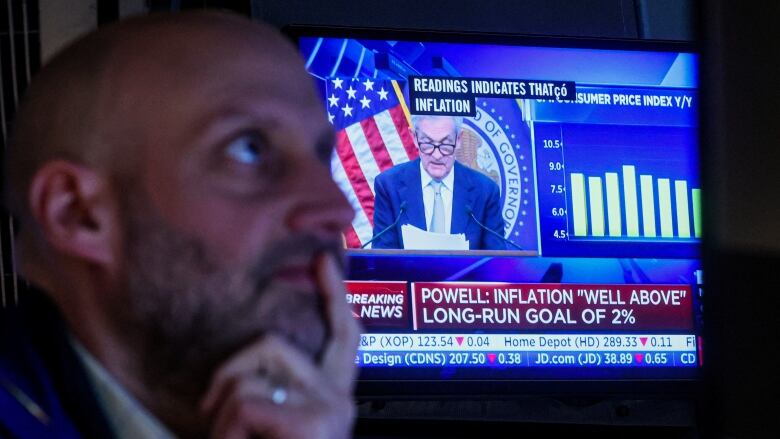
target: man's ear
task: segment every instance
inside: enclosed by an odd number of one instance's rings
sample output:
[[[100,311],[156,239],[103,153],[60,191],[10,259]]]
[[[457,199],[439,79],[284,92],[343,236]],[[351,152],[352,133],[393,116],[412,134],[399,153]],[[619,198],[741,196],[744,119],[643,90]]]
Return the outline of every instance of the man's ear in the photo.
[[[108,180],[105,176],[86,166],[63,160],[58,160],[47,163],[36,172],[31,181],[29,192],[29,204],[32,216],[36,220],[47,243],[61,253],[74,258],[79,258],[94,264],[110,265],[114,263],[114,247],[119,229],[117,222],[116,202]]]

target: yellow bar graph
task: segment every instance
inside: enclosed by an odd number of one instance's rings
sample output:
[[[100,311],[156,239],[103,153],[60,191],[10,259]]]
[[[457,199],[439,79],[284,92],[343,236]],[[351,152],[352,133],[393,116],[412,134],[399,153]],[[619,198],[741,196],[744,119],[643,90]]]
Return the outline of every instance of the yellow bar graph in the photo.
[[[652,176],[650,175],[640,175],[640,186],[642,206],[643,232],[645,237],[656,237],[655,211],[654,202],[654,194]]]
[[[683,180],[675,180],[675,195],[677,218],[678,237],[683,238],[690,238],[691,234],[690,229],[690,220],[688,208],[689,204],[688,199],[688,193],[687,182]]]
[[[571,180],[572,212],[574,226],[574,236],[587,236],[587,209],[585,197],[585,192],[584,175],[579,173],[571,173]]]
[[[602,182],[600,177],[588,177],[589,198],[590,204],[591,228],[592,236],[603,237],[605,232],[603,199]]]
[[[660,219],[661,237],[666,238],[671,238],[674,236],[673,232],[672,207],[670,185],[670,180],[665,178],[658,178],[658,190],[659,212]]]
[[[638,174],[635,165],[622,165],[622,172],[605,172],[601,175],[589,175],[583,172],[571,172],[568,193],[570,198],[569,225],[571,238],[624,238],[673,239],[688,240],[701,237],[701,188],[691,188],[688,180],[676,180],[667,176],[661,177],[651,174]]]
[[[628,237],[639,237],[639,231],[638,210],[637,201],[637,194],[635,166],[625,165],[622,167],[623,173],[624,195],[625,202],[626,222],[626,233]]]
[[[693,217],[694,227],[694,234],[695,238],[701,238],[701,232],[702,228],[701,221],[701,190],[697,188],[698,189],[692,189],[692,199],[694,218]]]
[[[605,173],[606,187],[608,219],[608,232],[610,237],[617,237],[621,236],[622,224],[618,177],[617,173]]]

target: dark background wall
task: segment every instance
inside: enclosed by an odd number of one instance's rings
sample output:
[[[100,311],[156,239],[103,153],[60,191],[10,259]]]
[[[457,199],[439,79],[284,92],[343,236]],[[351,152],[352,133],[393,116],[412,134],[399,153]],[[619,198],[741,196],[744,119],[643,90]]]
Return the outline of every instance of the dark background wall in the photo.
[[[375,0],[335,0],[331,1],[291,0],[151,0],[147,3],[154,9],[186,8],[207,6],[228,8],[253,15],[280,27],[289,24],[307,24],[401,28],[575,36],[691,40],[694,36],[691,17],[693,0],[482,0],[432,0],[428,1],[402,0],[389,1]]]
[[[378,0],[335,0],[324,2],[305,0],[274,1],[254,0],[253,4],[254,12],[260,17],[276,25],[295,23],[402,28],[535,34],[549,35],[621,37],[636,38],[637,9],[633,0],[599,0],[583,1],[549,0],[508,1],[496,0],[431,0],[427,1],[411,0],[384,1]]]
[[[709,435],[717,437],[776,437],[778,428],[778,401],[780,344],[777,340],[780,330],[780,185],[780,61],[780,3],[708,1],[701,4],[702,55],[701,78],[703,185],[709,189],[703,203],[706,231],[704,262],[708,298],[705,304],[706,376],[704,393],[707,404]]]
[[[6,140],[17,104],[32,76],[40,65],[39,11],[38,0],[0,0],[0,146],[5,150]],[[18,279],[13,268],[13,247],[11,239],[14,233],[13,224],[7,215],[0,213],[0,296],[0,307],[15,303],[18,293]]]
[[[687,40],[693,39],[691,0],[494,0],[432,0],[428,1],[410,0],[385,1],[379,0],[336,0],[319,2],[310,0],[251,0],[252,8],[256,16],[278,26],[289,24],[316,24],[425,29],[553,35],[584,37],[639,38]]]

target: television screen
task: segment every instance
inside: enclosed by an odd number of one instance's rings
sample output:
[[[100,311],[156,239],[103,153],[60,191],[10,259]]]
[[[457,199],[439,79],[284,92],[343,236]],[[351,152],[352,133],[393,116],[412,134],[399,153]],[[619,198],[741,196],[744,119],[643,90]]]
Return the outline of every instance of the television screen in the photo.
[[[697,135],[697,55],[678,45],[644,45],[622,42],[515,38],[503,36],[305,28],[294,31],[308,71],[315,79],[338,141],[332,158],[333,177],[355,209],[355,219],[343,235],[350,266],[346,287],[353,314],[365,327],[356,359],[363,380],[695,379],[701,359],[701,189]]]

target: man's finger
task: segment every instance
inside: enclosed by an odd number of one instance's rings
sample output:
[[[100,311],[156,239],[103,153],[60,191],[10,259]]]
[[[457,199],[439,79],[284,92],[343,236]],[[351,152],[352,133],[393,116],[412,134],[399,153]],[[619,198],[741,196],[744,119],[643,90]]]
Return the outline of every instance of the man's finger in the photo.
[[[325,350],[322,360],[322,368],[325,375],[330,377],[336,387],[347,393],[351,393],[356,371],[354,360],[360,333],[360,326],[352,316],[350,309],[346,301],[346,294],[343,283],[343,277],[332,254],[324,254],[318,261],[318,282],[325,297],[325,308],[331,331],[331,338]]]

